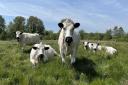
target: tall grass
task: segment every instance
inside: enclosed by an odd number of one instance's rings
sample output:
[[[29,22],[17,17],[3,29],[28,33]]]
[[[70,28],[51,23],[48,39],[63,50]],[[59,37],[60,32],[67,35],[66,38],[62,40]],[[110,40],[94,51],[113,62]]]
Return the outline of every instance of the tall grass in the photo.
[[[60,57],[56,56],[54,59],[49,61],[45,63],[39,64],[37,67],[33,68],[29,60],[29,50],[32,46],[27,46],[23,52],[22,51],[18,44],[14,41],[0,41],[0,85],[128,85],[128,43],[126,42],[115,43],[107,42],[101,42],[101,44],[106,44],[114,47],[118,49],[118,54],[113,56],[109,56],[112,58],[108,58],[109,55],[104,54],[104,52],[100,52],[94,53],[84,50],[82,44],[79,47],[77,60],[75,64],[74,65],[70,65],[70,59],[66,57],[66,64],[62,64],[61,61]],[[44,43],[50,44],[52,47],[56,49],[59,54],[59,52],[57,42],[58,41],[45,41]]]

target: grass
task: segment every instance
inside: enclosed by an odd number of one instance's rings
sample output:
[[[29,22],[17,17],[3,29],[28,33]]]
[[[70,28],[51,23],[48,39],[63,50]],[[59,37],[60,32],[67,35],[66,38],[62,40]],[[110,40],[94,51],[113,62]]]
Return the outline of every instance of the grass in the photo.
[[[61,61],[60,57],[56,56],[53,60],[48,61],[47,63],[41,64],[37,67],[36,68],[32,68],[32,66],[29,60],[29,50],[31,46],[26,47],[24,52],[22,52],[18,44],[14,41],[0,41],[0,85],[128,85],[128,43],[126,42],[115,42],[117,43],[109,42],[101,42],[101,44],[109,45],[114,47],[118,49],[118,54],[113,56],[110,56],[103,53],[105,52],[100,52],[94,53],[84,50],[82,45],[79,46],[78,55],[76,63],[74,65],[70,65],[70,59],[66,57],[66,64],[62,64]],[[58,48],[57,41],[45,41],[45,43],[49,44],[59,52]],[[107,57],[109,56],[110,58]]]

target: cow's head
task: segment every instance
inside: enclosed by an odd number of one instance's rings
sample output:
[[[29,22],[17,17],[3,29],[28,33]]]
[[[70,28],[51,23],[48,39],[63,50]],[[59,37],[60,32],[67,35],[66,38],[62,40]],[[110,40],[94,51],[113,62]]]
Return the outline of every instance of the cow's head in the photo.
[[[84,40],[83,44],[86,49],[88,49],[88,46],[89,42],[85,41]]]
[[[58,25],[60,28],[64,30],[64,37],[65,41],[69,46],[73,41],[73,37],[74,29],[78,28],[80,25],[80,23],[75,23],[70,19],[64,19],[59,23],[58,24]]]
[[[99,43],[93,43],[92,47],[94,51],[96,51],[99,45]]]
[[[50,48],[45,46],[41,43],[39,44],[35,44],[32,48],[35,55],[38,60],[41,61],[43,60],[44,56],[46,56],[45,53],[45,51],[49,49]]]
[[[17,31],[16,32],[16,38],[18,42],[19,42],[23,32]]]

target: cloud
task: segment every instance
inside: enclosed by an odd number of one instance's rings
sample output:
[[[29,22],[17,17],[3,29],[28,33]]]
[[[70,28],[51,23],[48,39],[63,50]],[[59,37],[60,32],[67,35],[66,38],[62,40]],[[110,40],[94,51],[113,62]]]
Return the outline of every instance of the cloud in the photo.
[[[122,5],[121,3],[116,0],[98,0],[91,2],[93,1],[87,0],[88,1],[82,0],[77,0],[73,1],[65,0],[62,1],[58,0],[48,0],[44,1],[40,0],[37,1],[33,0],[23,0],[19,1],[15,0],[5,0],[0,2],[0,7],[1,11],[0,14],[6,16],[23,16],[27,18],[32,15],[32,16],[36,16],[40,18],[44,21],[45,27],[52,30],[57,31],[57,24],[61,19],[66,17],[71,18],[76,22],[80,22],[81,24],[81,29],[85,29],[85,31],[90,32],[96,32],[94,31],[102,32],[106,30],[109,26],[120,24],[125,24],[123,25],[128,26],[123,22],[127,20],[124,20],[121,18],[123,17],[118,17],[120,13],[125,13],[126,10],[122,12],[117,9],[125,9]],[[109,6],[113,7],[112,8],[112,9],[108,7]],[[117,15],[115,15],[113,14],[117,13]],[[105,7],[102,5],[106,5]],[[111,11],[115,10],[114,11],[114,12]],[[117,10],[119,11],[116,11]]]

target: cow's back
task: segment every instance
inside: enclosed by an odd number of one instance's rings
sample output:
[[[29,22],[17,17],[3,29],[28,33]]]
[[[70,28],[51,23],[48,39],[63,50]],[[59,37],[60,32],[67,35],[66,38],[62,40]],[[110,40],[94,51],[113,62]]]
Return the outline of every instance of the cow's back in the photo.
[[[23,33],[22,42],[23,43],[28,44],[32,44],[39,43],[40,42],[40,38],[39,34],[35,33],[34,34],[28,33]]]

